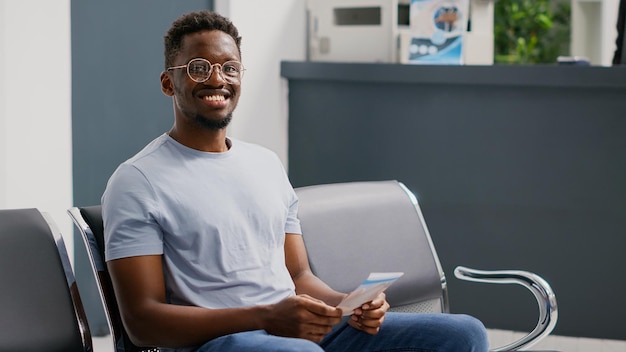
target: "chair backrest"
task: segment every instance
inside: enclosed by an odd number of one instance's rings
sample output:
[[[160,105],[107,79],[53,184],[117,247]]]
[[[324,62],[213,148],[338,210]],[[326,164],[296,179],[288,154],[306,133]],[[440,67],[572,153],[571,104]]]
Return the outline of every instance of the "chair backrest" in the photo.
[[[0,351],[56,351],[60,352],[77,351],[92,351],[92,343],[91,336],[63,239],[50,218],[35,209],[5,209],[0,212]]]
[[[297,188],[296,192],[299,198],[299,216],[311,267],[315,274],[337,291],[348,292],[355,288],[372,272],[405,272],[403,276],[385,292],[393,311],[425,312],[448,312],[447,291],[445,277],[415,196],[402,184],[396,181],[376,181],[372,182],[355,182],[319,185]]]
[[[77,207],[73,207],[67,211],[80,233],[84,243],[96,281],[101,300],[103,303],[106,319],[110,329],[113,333],[114,343],[118,352],[143,352],[158,351],[158,348],[150,347],[140,347],[133,344],[123,326],[119,309],[111,281],[104,258],[104,236],[101,206],[96,204],[95,206]]]

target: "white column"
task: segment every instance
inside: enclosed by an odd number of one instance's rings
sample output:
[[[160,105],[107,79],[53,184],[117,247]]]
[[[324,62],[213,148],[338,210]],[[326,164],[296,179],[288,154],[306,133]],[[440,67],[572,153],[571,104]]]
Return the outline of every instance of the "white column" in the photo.
[[[5,207],[7,183],[6,179],[7,171],[6,157],[7,151],[7,137],[6,120],[7,112],[5,95],[7,79],[6,75],[5,54],[5,37],[7,32],[6,25],[7,22],[4,1],[0,1],[0,209]]]
[[[571,47],[570,51],[572,56],[583,56],[588,57],[593,65],[611,66],[615,48],[617,15],[619,4],[619,0],[571,0],[572,9],[571,20]]]
[[[72,205],[72,173],[71,94],[71,61],[70,0],[0,0],[0,171],[0,208],[37,208],[50,214],[63,233],[69,253],[73,253],[72,225],[65,210]]]
[[[306,11],[305,0],[215,0],[216,11],[231,19],[242,35],[242,60],[246,69],[242,86],[242,94],[228,134],[236,138],[260,144],[276,151],[283,162],[287,166],[288,130],[287,93],[287,82],[280,77],[280,60],[306,60]]]
[[[493,65],[494,43],[494,6],[495,0],[470,0],[471,32],[467,33],[464,46],[464,63],[467,65]]]

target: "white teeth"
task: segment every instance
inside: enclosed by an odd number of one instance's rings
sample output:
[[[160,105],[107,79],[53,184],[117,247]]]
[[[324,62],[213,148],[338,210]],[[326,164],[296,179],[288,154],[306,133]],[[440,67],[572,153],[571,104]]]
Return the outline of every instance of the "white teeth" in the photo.
[[[224,101],[225,99],[226,98],[222,95],[215,95],[211,96],[204,96],[203,99],[209,101]]]

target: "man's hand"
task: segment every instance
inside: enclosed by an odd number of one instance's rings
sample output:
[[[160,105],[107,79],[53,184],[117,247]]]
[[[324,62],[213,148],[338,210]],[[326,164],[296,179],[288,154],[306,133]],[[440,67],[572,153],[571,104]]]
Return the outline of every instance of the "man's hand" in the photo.
[[[349,325],[357,329],[373,335],[377,334],[384,320],[386,312],[389,308],[385,293],[382,293],[371,301],[362,305],[362,306],[356,309],[348,322]]]
[[[268,313],[264,320],[264,328],[268,333],[279,336],[293,337],[302,338],[316,342],[319,342],[332,330],[332,326],[338,324],[341,320],[341,310],[326,304],[322,301],[304,294],[285,299],[271,306]]]

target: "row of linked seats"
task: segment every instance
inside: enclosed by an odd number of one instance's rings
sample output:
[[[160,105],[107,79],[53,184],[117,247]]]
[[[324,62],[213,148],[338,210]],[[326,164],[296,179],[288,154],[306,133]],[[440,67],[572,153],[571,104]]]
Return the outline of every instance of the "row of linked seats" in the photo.
[[[446,279],[415,195],[398,181],[377,181],[316,185],[295,189],[300,200],[299,215],[312,270],[333,288],[345,292],[351,291],[371,272],[404,272],[403,276],[387,290],[387,297],[393,311],[427,313],[449,313]],[[37,209],[0,209],[0,283],[0,351],[56,351],[60,352],[93,351],[92,338],[63,238],[51,218]],[[101,205],[69,208],[68,213],[83,238],[108,323],[117,351],[159,351],[154,347],[133,345],[122,324],[110,278],[104,260],[104,241]],[[538,320],[535,328],[522,338],[500,347],[493,347],[492,351],[509,351],[526,350],[551,333],[557,322],[556,298],[549,284],[536,274],[519,270],[482,271],[459,266],[453,272],[457,278],[476,282],[519,285],[527,289],[538,302]],[[373,253],[365,257],[361,253]]]

